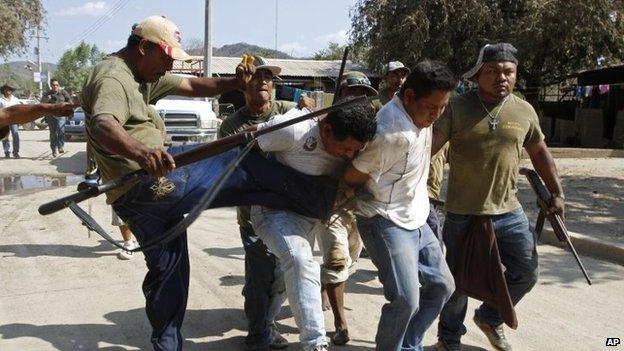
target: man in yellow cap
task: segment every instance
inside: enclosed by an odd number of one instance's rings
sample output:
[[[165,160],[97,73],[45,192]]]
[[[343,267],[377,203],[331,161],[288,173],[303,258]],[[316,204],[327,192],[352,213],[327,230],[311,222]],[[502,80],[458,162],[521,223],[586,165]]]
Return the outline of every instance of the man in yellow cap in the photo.
[[[174,157],[164,149],[164,122],[150,105],[168,94],[191,96],[212,96],[243,87],[254,72],[253,65],[240,63],[236,69],[236,76],[231,78],[185,78],[168,74],[175,60],[187,60],[191,57],[181,48],[180,30],[173,22],[162,16],[151,16],[134,26],[126,46],[119,51],[105,58],[94,67],[83,88],[81,96],[83,108],[85,112],[88,143],[92,150],[104,181],[109,181],[125,174],[142,168],[153,177],[161,177],[175,169]],[[189,262],[186,235],[182,235],[153,249],[144,252],[148,272],[143,283],[143,291],[146,298],[146,313],[153,329],[151,341],[155,350],[181,350],[183,339],[180,331],[186,308],[189,280]],[[199,185],[191,171],[182,169],[161,180],[168,182],[161,190],[165,192],[162,198],[145,195],[150,183],[157,185],[154,181],[134,183],[107,193],[107,201],[125,222],[129,224],[139,243],[159,238],[172,226],[183,218],[183,214],[175,215],[171,204],[180,204],[179,196],[185,197]],[[154,215],[152,210],[160,214]]]

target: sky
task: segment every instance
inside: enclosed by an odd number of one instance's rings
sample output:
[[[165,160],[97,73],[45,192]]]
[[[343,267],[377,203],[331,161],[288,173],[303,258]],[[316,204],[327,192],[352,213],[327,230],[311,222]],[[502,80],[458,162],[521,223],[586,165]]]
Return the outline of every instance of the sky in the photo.
[[[275,48],[275,23],[277,2],[277,49],[296,57],[310,56],[315,52],[326,47],[330,41],[342,44],[346,43],[350,26],[349,12],[357,0],[314,0],[305,2],[289,0],[258,0],[254,1],[232,0],[212,0],[212,43],[214,47],[240,42],[244,42],[270,48]],[[108,53],[116,51],[123,47],[133,24],[150,15],[165,15],[174,21],[181,29],[182,45],[192,39],[204,39],[204,25],[205,0],[95,0],[91,1],[77,0],[42,0],[46,13],[44,36],[49,38],[42,41],[42,61],[56,63],[64,51],[78,44],[82,39],[89,44],[95,44],[103,51]],[[35,60],[32,43],[26,54],[10,56],[7,61],[24,60]]]

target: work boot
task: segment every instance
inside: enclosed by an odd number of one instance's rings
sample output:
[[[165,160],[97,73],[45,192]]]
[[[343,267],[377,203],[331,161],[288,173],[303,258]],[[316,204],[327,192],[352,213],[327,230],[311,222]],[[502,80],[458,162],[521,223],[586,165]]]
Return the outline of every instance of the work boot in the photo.
[[[10,152],[5,152],[5,158],[10,158]]]
[[[280,333],[277,328],[275,324],[270,325],[270,347],[273,349],[284,349],[288,347],[288,342]]]
[[[57,157],[57,153],[56,149],[53,149],[52,152],[52,157]]]
[[[20,157],[19,153],[15,152],[14,151],[13,156],[15,159],[20,159]]]
[[[349,334],[347,329],[341,329],[336,331],[331,340],[334,345],[341,346],[346,345],[350,340]]]
[[[459,343],[451,343],[444,340],[439,340],[435,345],[436,351],[461,351],[461,344]]]
[[[504,334],[503,325],[501,324],[497,326],[492,326],[487,323],[479,318],[475,312],[473,320],[476,324],[486,336],[491,344],[496,350],[503,351],[511,351],[512,349],[511,345],[508,342]]]
[[[58,150],[60,154],[66,153],[65,152],[63,148],[59,148],[59,150]]]

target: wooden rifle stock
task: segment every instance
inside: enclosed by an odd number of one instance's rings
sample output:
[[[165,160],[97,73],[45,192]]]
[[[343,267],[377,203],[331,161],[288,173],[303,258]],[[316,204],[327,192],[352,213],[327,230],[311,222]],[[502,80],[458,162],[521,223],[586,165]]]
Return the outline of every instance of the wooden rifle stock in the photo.
[[[588,284],[593,285],[587,271],[581,261],[568,233],[563,220],[559,214],[555,213],[548,214],[549,204],[551,197],[550,193],[541,180],[538,174],[533,170],[526,168],[520,168],[519,173],[526,176],[531,186],[537,197],[537,203],[540,209],[540,216],[535,228],[541,232],[541,228],[543,225],[543,215],[548,220],[557,239],[562,243],[566,243],[572,253],[584,276]]]
[[[197,147],[174,156],[176,167],[181,167],[221,153],[247,143],[260,136],[271,132],[315,117],[324,115],[336,110],[367,101],[366,96],[359,96],[359,97],[322,109],[289,120],[257,131],[243,132],[200,145]],[[149,175],[142,169],[127,174],[121,177],[100,185],[90,187],[73,194],[41,205],[37,211],[42,215],[47,215],[58,211],[68,207],[72,203],[78,203],[106,192],[120,187],[131,182],[135,182]]]

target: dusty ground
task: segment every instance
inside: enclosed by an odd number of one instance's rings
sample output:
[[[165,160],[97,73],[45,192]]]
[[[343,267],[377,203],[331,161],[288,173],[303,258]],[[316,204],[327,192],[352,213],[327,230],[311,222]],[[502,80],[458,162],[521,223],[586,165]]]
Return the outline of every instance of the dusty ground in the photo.
[[[130,261],[118,261],[113,248],[94,234],[89,237],[86,230],[68,210],[44,218],[35,212],[40,203],[71,193],[75,187],[68,186],[40,191],[22,191],[0,195],[0,332],[0,350],[129,350],[148,349],[149,326],[142,310],[144,301],[139,288],[145,271],[141,255]],[[582,257],[594,280],[592,288],[587,286],[568,253],[552,246],[539,245],[541,281],[518,307],[519,330],[506,332],[515,350],[615,350],[623,348],[605,348],[606,337],[624,337],[622,302],[624,298],[624,267],[588,257]],[[232,208],[205,212],[189,231],[189,243],[192,266],[190,296],[184,328],[186,350],[240,350],[245,328],[240,291],[243,283],[243,254]],[[581,219],[569,224],[570,230],[581,231],[585,228],[599,228],[591,235],[601,235],[607,240],[622,240],[622,188],[624,184],[624,162],[620,159],[600,160],[559,160],[560,171],[566,182],[570,216],[575,212]],[[384,299],[371,262],[367,259],[360,259],[357,271],[348,282],[346,302],[352,342],[350,346],[333,350],[373,350],[376,325]],[[84,143],[67,143],[68,154],[53,160],[46,156],[45,132],[23,133],[25,141],[21,154],[28,158],[20,160],[0,160],[0,179],[14,187],[25,182],[8,174],[35,174],[82,173]],[[476,303],[472,301],[467,320],[468,333],[463,340],[470,346],[464,350],[489,350],[487,342],[470,320]],[[110,213],[100,198],[83,205],[114,233],[114,227],[108,226]],[[282,311],[279,326],[293,344],[299,336],[287,305]],[[426,345],[434,344],[436,329],[434,325],[427,334]],[[331,313],[325,313],[328,330],[332,330]],[[27,178],[26,187],[34,187],[32,178]],[[529,196],[527,189],[522,186],[521,197]],[[594,203],[601,206],[595,210],[589,207]],[[289,350],[298,350],[296,343]]]

